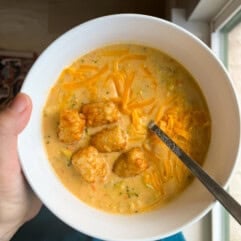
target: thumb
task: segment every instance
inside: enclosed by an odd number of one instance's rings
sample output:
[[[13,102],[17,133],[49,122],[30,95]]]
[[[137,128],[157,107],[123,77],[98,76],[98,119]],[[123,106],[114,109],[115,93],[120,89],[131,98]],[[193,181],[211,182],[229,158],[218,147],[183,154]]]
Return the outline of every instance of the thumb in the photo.
[[[22,93],[19,93],[15,98],[8,108],[7,107],[4,111],[0,112],[0,136],[16,136],[23,130],[27,123],[30,117],[32,106],[30,98],[26,95]]]
[[[17,136],[24,128],[26,126],[31,114],[32,106],[30,98],[27,95],[19,93],[15,98],[8,108],[1,112],[0,113],[0,154],[1,152],[0,159],[0,166],[1,170],[7,171],[10,169],[15,169],[15,168],[19,169],[19,165],[17,151]]]

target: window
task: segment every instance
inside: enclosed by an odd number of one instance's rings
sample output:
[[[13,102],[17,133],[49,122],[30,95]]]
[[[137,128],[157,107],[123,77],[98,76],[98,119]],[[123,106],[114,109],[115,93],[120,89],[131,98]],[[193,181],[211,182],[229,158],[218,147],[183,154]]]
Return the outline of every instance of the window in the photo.
[[[211,26],[212,30],[211,43],[212,48],[218,57],[219,57],[226,67],[232,79],[240,101],[241,101],[241,2],[234,0],[229,2],[213,20],[212,19]],[[213,241],[219,240],[222,241],[235,241],[241,240],[241,232],[240,225],[229,215],[227,213],[221,205],[217,205],[213,211],[213,224],[214,228],[213,237]],[[241,161],[239,161],[236,170],[232,179],[229,186],[229,191],[232,196],[241,204]]]

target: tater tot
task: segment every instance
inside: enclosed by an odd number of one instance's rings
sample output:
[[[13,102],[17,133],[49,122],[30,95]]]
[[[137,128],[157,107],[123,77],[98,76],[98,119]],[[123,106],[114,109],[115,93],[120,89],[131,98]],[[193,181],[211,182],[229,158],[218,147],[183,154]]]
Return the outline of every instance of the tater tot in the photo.
[[[108,166],[106,161],[104,157],[99,153],[97,149],[91,146],[89,146],[85,148],[78,151],[78,152],[73,155],[72,160],[72,164],[76,171],[81,175],[84,180],[91,183],[91,182],[95,182],[104,179],[108,172]]]
[[[111,128],[106,128],[94,135],[91,139],[91,144],[99,150],[97,151],[104,152],[113,152],[120,151],[124,150],[127,144],[127,135],[119,126],[115,126]]]
[[[60,114],[60,116],[58,128],[58,137],[60,141],[67,143],[71,143],[77,141],[81,138],[83,131],[85,127],[85,116],[77,111],[78,110],[72,110],[66,109],[68,110],[63,110]]]
[[[148,166],[148,162],[145,156],[145,155],[144,151],[140,148],[138,147],[136,147],[129,150],[129,151],[122,154],[120,156],[115,162],[113,168],[113,172],[119,176],[122,177],[128,177],[137,175],[146,170]]]
[[[102,102],[94,103],[84,104],[82,108],[82,113],[86,116],[86,120],[87,126],[89,126],[93,127],[102,125],[117,122],[120,116],[120,115],[119,111],[116,105],[113,103],[109,101],[110,102]]]

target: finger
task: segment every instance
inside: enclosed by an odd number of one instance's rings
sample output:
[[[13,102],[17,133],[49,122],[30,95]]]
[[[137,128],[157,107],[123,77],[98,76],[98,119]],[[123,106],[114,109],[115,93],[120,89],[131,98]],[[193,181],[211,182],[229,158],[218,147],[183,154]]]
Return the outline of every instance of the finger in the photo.
[[[10,105],[10,106],[0,113],[0,135],[3,136],[18,135],[24,128],[29,120],[32,108],[31,99],[25,94],[21,93],[19,94],[18,94]]]
[[[0,113],[0,154],[1,152],[0,159],[0,170],[5,170],[5,174],[9,174],[8,172],[12,170],[14,174],[14,169],[18,169],[20,172],[20,168],[18,160],[17,149],[17,136],[24,128],[26,126],[31,114],[32,106],[30,98],[24,94],[18,94],[13,101],[10,106]]]

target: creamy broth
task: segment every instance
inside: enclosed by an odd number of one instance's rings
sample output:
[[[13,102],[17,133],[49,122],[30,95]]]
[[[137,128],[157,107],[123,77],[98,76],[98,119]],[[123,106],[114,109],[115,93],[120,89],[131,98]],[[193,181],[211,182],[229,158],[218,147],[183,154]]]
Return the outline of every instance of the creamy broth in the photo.
[[[157,50],[143,46],[128,44],[120,44],[101,48],[87,54],[76,61],[64,70],[51,90],[43,111],[43,136],[46,149],[49,160],[58,177],[67,188],[81,200],[90,205],[107,212],[129,214],[143,212],[163,205],[177,196],[192,180],[192,176],[183,164],[168,149],[161,141],[147,130],[147,125],[152,119],[194,159],[202,165],[209,145],[211,125],[208,109],[203,96],[196,82],[184,67],[172,58]],[[115,166],[122,162],[124,166],[133,161],[134,157],[134,169],[130,176],[122,176],[115,170]],[[92,177],[88,176],[92,170],[85,170],[85,159],[92,158],[97,172]],[[110,116],[99,121],[103,113],[102,109],[109,105],[112,112]],[[96,110],[101,110],[92,120],[90,114],[93,108],[90,104],[95,104],[100,103]],[[123,138],[115,142],[115,132]],[[95,145],[95,149],[86,149],[87,147]],[[88,156],[88,151],[93,154],[93,158]],[[121,165],[116,170],[123,172]],[[105,171],[97,171],[101,167]],[[77,131],[73,130],[75,123]],[[98,134],[104,130],[104,135]],[[124,158],[129,158],[126,164]],[[68,138],[69,133],[74,136]],[[70,122],[70,127],[65,125]],[[109,143],[110,138],[114,143]],[[87,152],[82,152],[83,148]],[[135,159],[135,155],[140,157]],[[107,141],[106,146],[103,142]]]

